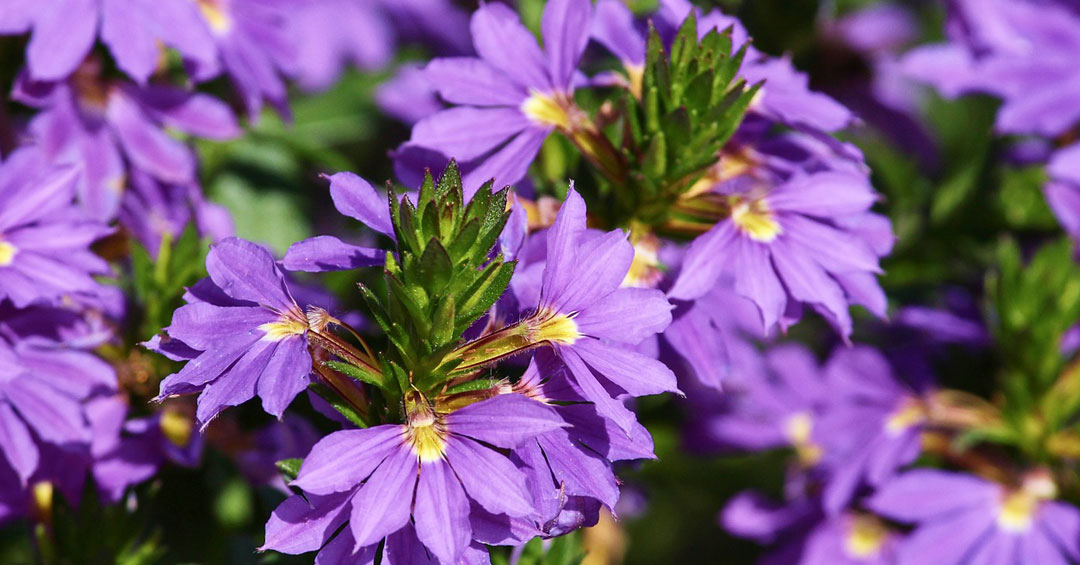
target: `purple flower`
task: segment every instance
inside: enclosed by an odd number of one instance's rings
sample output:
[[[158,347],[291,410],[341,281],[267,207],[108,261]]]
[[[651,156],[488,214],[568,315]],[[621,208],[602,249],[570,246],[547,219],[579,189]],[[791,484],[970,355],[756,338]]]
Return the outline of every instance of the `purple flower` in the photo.
[[[286,85],[280,76],[281,72],[290,73],[297,68],[297,40],[291,37],[287,23],[290,18],[290,10],[310,10],[308,5],[299,6],[287,0],[194,0],[216,48],[217,60],[208,65],[193,64],[189,66],[194,78],[199,82],[215,77],[222,71],[229,76],[242,98],[251,120],[257,119],[263,100],[267,100],[279,113],[288,114]]]
[[[902,522],[915,524],[916,528],[898,547],[898,561],[900,565],[931,563],[943,565],[989,562],[1020,565],[1030,563],[1064,564],[1080,560],[1080,510],[1071,505],[1055,501],[1057,488],[1045,473],[1032,473],[1018,487],[1009,487],[968,474],[925,469],[907,472],[884,486],[866,502],[870,508],[883,516]]]
[[[802,305],[807,304],[824,316],[846,339],[853,327],[848,309],[849,303],[862,304],[879,316],[884,316],[887,302],[873,275],[881,272],[877,259],[891,250],[892,236],[887,220],[868,212],[877,197],[864,174],[844,171],[824,171],[807,174],[798,174],[773,186],[757,185],[738,192],[723,193],[721,189],[710,195],[730,208],[730,215],[691,243],[680,274],[669,294],[672,298],[690,300],[704,295],[723,277],[732,277],[736,292],[754,301],[760,309],[763,328],[766,332],[778,323],[785,328],[799,318]]]
[[[236,122],[228,107],[210,96],[157,86],[141,88],[134,85],[104,80],[99,73],[98,63],[91,61],[83,65],[67,82],[35,83],[21,77],[12,98],[41,110],[31,121],[28,128],[33,141],[50,162],[78,164],[82,169],[78,187],[79,201],[93,218],[108,222],[117,214],[125,187],[128,168],[137,169],[162,182],[177,184],[195,183],[195,157],[189,148],[166,133],[163,128],[171,127],[193,135],[215,139],[226,139],[239,133]]]
[[[322,548],[321,561],[327,553],[351,554],[358,561],[370,560],[379,542],[386,537],[388,553],[404,529],[415,528],[414,552],[425,548],[442,563],[456,563],[474,542],[471,518],[477,506],[494,515],[529,516],[534,506],[526,488],[524,474],[502,453],[493,448],[513,449],[533,437],[565,425],[552,408],[517,394],[499,396],[444,414],[416,394],[406,398],[407,423],[336,432],[319,441],[306,458],[292,486],[305,491],[308,500],[294,495],[277,508],[268,524],[265,548],[295,554]],[[348,519],[349,525],[331,542],[330,537]]]
[[[549,342],[569,369],[574,384],[581,396],[594,403],[601,414],[615,421],[622,430],[629,432],[635,421],[634,414],[613,396],[639,396],[677,391],[675,376],[663,363],[635,351],[631,347],[665,329],[671,322],[671,306],[659,290],[621,287],[635,253],[623,232],[617,230],[586,240],[585,202],[572,187],[546,237],[547,255],[543,270],[538,308],[526,321],[533,342]],[[602,376],[606,382],[602,384],[597,375]]]
[[[178,184],[164,183],[138,169],[131,169],[130,174],[130,188],[124,192],[117,220],[156,258],[162,242],[167,236],[172,243],[179,237],[187,225],[193,221],[199,233],[207,236],[214,242],[234,234],[233,221],[227,209],[206,199],[196,183]]]
[[[620,493],[612,465],[614,461],[654,459],[652,438],[644,427],[635,422],[626,432],[598,413],[597,408],[575,390],[566,367],[549,350],[539,350],[522,377],[508,389],[549,405],[569,425],[535,436],[512,450],[514,460],[527,476],[527,483],[536,511],[529,517],[491,516],[486,519],[489,529],[496,524],[503,524],[499,531],[513,532],[523,542],[536,535],[548,537],[560,535],[574,529],[596,524],[600,503],[614,512]],[[505,544],[505,538],[479,538],[486,543]]]
[[[763,334],[779,323],[785,328],[800,317],[802,305],[806,303],[827,317],[845,337],[852,332],[848,304],[861,304],[883,317],[886,300],[873,275],[880,272],[877,260],[891,248],[891,234],[886,221],[867,212],[876,199],[858,148],[835,140],[830,134],[852,123],[852,113],[830,97],[810,90],[807,76],[796,71],[788,60],[771,58],[750,47],[739,75],[750,83],[765,81],[759,96],[751,104],[748,115],[712,170],[675,203],[727,210],[712,229],[692,242],[678,277],[668,294],[672,299],[694,301],[718,286],[727,286],[755,302],[762,311]],[[601,2],[593,26],[593,37],[619,57],[627,71],[627,89],[639,91],[645,45],[644,35],[626,8],[617,2]],[[695,7],[682,0],[665,0],[655,18],[661,34],[670,36]],[[699,35],[731,27],[735,45],[746,43],[747,35],[738,20],[714,11],[707,14],[697,13]],[[777,135],[777,125],[795,130]]]
[[[32,0],[10,0],[0,14],[0,34],[32,33],[27,52],[28,69],[33,78],[39,80],[60,80],[73,73],[90,51],[99,33],[119,67],[140,84],[144,83],[158,66],[162,55],[162,44],[175,49],[189,62],[204,65],[214,65],[215,53],[209,31],[199,15],[199,3],[188,0],[59,0],[47,2]]]
[[[189,293],[188,304],[176,310],[167,331],[169,338],[201,352],[180,371],[162,380],[159,398],[199,392],[197,418],[203,428],[225,407],[238,405],[258,394],[266,412],[280,417],[293,398],[307,387],[312,364],[307,343],[308,320],[287,289],[283,275],[267,250],[255,244],[236,238],[228,238],[213,246],[207,257],[206,264],[210,278]]]
[[[988,93],[1000,97],[1004,103],[997,114],[996,129],[1003,133],[1033,134],[1054,138],[1080,121],[1080,72],[1074,63],[1080,51],[1080,16],[1060,3],[1011,0],[952,0],[946,29],[950,42],[920,47],[910,52],[903,62],[906,71],[914,78],[931,84],[945,95],[952,97],[974,92]]]
[[[727,393],[718,407],[714,396],[698,397],[701,407],[692,411],[705,421],[691,427],[706,437],[701,438],[721,447],[733,447],[749,450],[762,450],[783,447],[793,447],[803,468],[815,467],[821,460],[823,452],[817,428],[822,409],[828,399],[829,389],[816,360],[810,351],[795,343],[772,347],[765,356],[765,373],[754,378],[746,378],[735,391]]]
[[[442,110],[446,106],[438,99],[433,85],[429,82],[425,73],[420,67],[410,64],[400,66],[394,77],[379,86],[376,91],[375,98],[380,109],[385,113],[407,124],[411,125]]]
[[[77,169],[69,168],[59,169],[46,165],[38,152],[31,147],[14,152],[0,167],[0,299],[8,298],[19,308],[36,302],[55,303],[71,293],[95,293],[100,285],[91,276],[109,272],[108,264],[90,250],[91,243],[113,231],[105,225],[91,221],[72,205]]]
[[[728,531],[738,536],[752,539],[762,544],[775,545],[759,562],[763,565],[785,565],[795,563],[802,565],[893,565],[896,561],[896,545],[903,542],[901,536],[887,526],[878,517],[862,512],[850,512],[825,518],[812,500],[799,499],[785,505],[778,505],[751,491],[738,494],[727,505],[721,515],[721,524]]]
[[[335,237],[323,235],[291,244],[281,264],[290,271],[318,272],[354,269],[384,264],[386,250],[349,244]],[[393,238],[394,232],[385,195],[379,193],[368,182],[354,174],[345,172],[329,176],[331,196],[335,206],[341,214],[355,219],[374,231]]]
[[[500,3],[484,4],[472,17],[470,28],[478,58],[441,58],[433,61],[424,69],[428,80],[445,101],[457,105],[418,122],[406,147],[433,151],[462,162],[465,189],[473,189],[491,178],[510,185],[522,179],[547,136],[558,127],[567,127],[575,117],[570,115],[576,68],[587,42],[591,6],[587,0],[554,0],[545,5],[542,22],[543,51],[512,9]]]
[[[897,469],[913,462],[921,452],[922,432],[928,416],[926,404],[919,393],[898,381],[887,361],[879,352],[865,345],[835,350],[824,369],[830,400],[818,421],[817,436],[823,445],[825,456],[822,464],[829,469],[829,476],[823,496],[823,503],[827,512],[834,513],[844,508],[862,485],[877,487],[893,477]]]
[[[83,401],[95,394],[116,390],[116,376],[111,366],[83,349],[78,339],[58,339],[56,321],[65,317],[52,315],[51,309],[34,309],[25,311],[8,311],[0,321],[0,448],[0,458],[6,459],[24,486],[42,468],[45,450],[50,449],[69,451],[73,453],[88,452],[92,436]]]
[[[91,445],[92,473],[102,499],[110,503],[119,502],[128,488],[152,478],[166,461],[189,467],[196,467],[200,462],[203,449],[202,435],[195,433],[194,415],[181,404],[172,402],[150,417],[125,420],[129,414],[127,398],[122,394],[94,398],[87,405],[87,415],[93,430],[93,439]]]
[[[296,67],[299,84],[306,90],[323,90],[333,85],[339,77],[346,63],[351,63],[364,70],[372,70],[384,66],[392,58],[395,39],[392,24],[376,1],[358,2],[347,0],[315,0],[307,3],[294,11],[288,22],[290,33],[296,44]]]

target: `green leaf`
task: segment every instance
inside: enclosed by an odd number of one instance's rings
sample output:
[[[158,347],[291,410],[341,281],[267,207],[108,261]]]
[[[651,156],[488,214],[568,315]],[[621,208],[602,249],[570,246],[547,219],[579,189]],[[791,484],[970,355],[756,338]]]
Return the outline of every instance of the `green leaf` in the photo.
[[[303,458],[290,458],[277,461],[275,465],[286,481],[290,482],[296,479],[298,475],[303,462]]]
[[[381,389],[386,389],[388,385],[385,381],[384,375],[379,374],[349,363],[336,361],[324,361],[323,365],[357,380],[373,385]]]
[[[436,309],[433,317],[434,321],[431,334],[431,341],[433,346],[436,347],[455,341],[456,336],[455,327],[455,312],[454,299],[451,295],[441,299]]]
[[[502,295],[508,286],[517,262],[502,263],[501,256],[486,267],[482,277],[464,293],[465,297],[458,309],[456,320],[456,327],[462,332],[477,319],[485,313]]]
[[[428,243],[419,263],[420,275],[424,278],[420,282],[429,293],[438,292],[446,286],[454,273],[454,264],[445,248],[437,239],[432,238]]]

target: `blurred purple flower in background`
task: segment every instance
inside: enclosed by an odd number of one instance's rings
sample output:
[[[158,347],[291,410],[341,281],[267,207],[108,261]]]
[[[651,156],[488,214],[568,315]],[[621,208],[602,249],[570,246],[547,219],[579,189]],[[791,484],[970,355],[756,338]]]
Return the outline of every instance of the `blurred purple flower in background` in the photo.
[[[81,169],[78,191],[79,201],[93,218],[106,223],[116,217],[128,179],[128,168],[137,169],[163,183],[190,184],[196,181],[196,159],[191,149],[165,132],[165,127],[175,128],[190,134],[215,139],[228,139],[240,133],[229,107],[211,96],[167,87],[151,86],[143,88],[106,79],[102,76],[99,62],[91,61],[83,65],[68,81],[52,83],[34,82],[22,77],[13,96],[18,101],[41,110],[28,125],[29,138],[51,163],[78,165]]]
[[[189,0],[60,0],[49,2],[39,2],[35,0],[11,0],[0,14],[0,34],[18,34],[32,32],[26,56],[30,74],[34,80],[53,81],[61,80],[72,74],[91,50],[99,33],[103,42],[107,45],[119,68],[140,84],[145,83],[158,66],[162,53],[162,44],[177,50],[187,62],[212,68],[216,56],[209,30],[200,17],[199,9],[202,3]]]
[[[1055,501],[1058,488],[1046,473],[1033,472],[1017,487],[1009,487],[967,474],[928,469],[912,470],[888,483],[868,500],[868,506],[880,515],[905,523],[914,523],[917,527],[898,549],[898,564],[909,565],[932,562],[945,565],[988,561],[1009,564],[1044,563],[1069,563],[1080,559],[1080,512],[1073,506]]]
[[[99,285],[92,276],[109,272],[108,264],[89,250],[91,243],[113,231],[105,225],[92,221],[73,205],[74,189],[79,170],[73,167],[49,168],[35,148],[26,148],[11,154],[0,167],[0,299],[8,298],[19,308],[36,302],[55,303],[75,293],[95,293]]]

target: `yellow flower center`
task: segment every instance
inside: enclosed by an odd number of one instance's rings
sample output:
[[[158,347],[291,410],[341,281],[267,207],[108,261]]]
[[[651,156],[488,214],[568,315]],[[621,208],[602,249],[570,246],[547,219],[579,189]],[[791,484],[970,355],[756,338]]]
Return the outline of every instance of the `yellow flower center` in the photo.
[[[890,415],[885,424],[886,432],[890,435],[895,436],[905,431],[913,426],[923,423],[926,418],[926,413],[924,408],[921,403],[913,399],[908,399],[894,412]]]
[[[54,484],[48,481],[41,481],[34,484],[31,489],[32,497],[35,509],[40,516],[50,516],[53,503],[54,493]]]
[[[556,96],[551,94],[544,94],[534,90],[521,106],[521,111],[529,118],[540,125],[553,126],[565,130],[570,130],[570,118],[565,105],[560,103]]]
[[[1028,531],[1042,502],[1056,498],[1058,489],[1051,475],[1046,470],[1035,470],[1025,475],[1020,488],[1006,493],[1000,505],[997,520],[998,526],[1003,530],[1016,533],[1022,533]]]
[[[446,445],[445,432],[441,423],[433,412],[429,411],[410,415],[409,422],[405,428],[406,441],[412,448],[418,459],[422,462],[432,462],[444,459]]]
[[[293,336],[303,334],[308,328],[307,322],[291,318],[283,315],[278,321],[265,323],[257,327],[266,334],[261,339],[268,341],[278,341]]]
[[[813,429],[813,418],[808,412],[800,412],[789,417],[785,423],[785,432],[800,461],[804,466],[809,467],[817,463],[823,455],[821,447],[811,440],[811,436]]]
[[[889,531],[879,519],[869,515],[860,515],[853,518],[844,543],[844,549],[851,558],[862,559],[872,557],[878,554],[881,548],[888,537]]]
[[[648,232],[642,232],[631,229],[631,239],[634,249],[634,256],[630,267],[622,283],[622,287],[653,288],[658,284],[663,276],[658,255],[660,241],[656,236]]]
[[[4,267],[12,264],[19,249],[9,242],[5,241],[0,241],[0,267]]]
[[[160,429],[165,436],[170,442],[178,447],[183,447],[187,446],[191,438],[194,427],[193,422],[190,417],[176,410],[169,410],[167,409],[162,412],[159,422]]]
[[[211,29],[216,33],[221,34],[228,31],[231,27],[232,23],[230,18],[222,5],[222,0],[195,0],[198,7],[203,17],[209,24]]]
[[[126,175],[119,175],[106,180],[106,187],[116,194],[123,194],[126,188],[127,180]]]
[[[1030,493],[1021,490],[1008,494],[1001,503],[997,519],[998,526],[1004,530],[1012,532],[1026,532],[1032,524],[1034,514],[1038,506],[1038,499]]]
[[[552,313],[537,316],[538,321],[533,323],[530,328],[533,337],[532,342],[541,342],[545,341],[558,344],[571,345],[581,336],[576,323],[569,315]]]
[[[783,230],[781,226],[776,220],[766,201],[762,198],[754,199],[749,199],[739,196],[732,196],[731,201],[731,217],[736,226],[744,233],[754,240],[766,243],[773,241]]]

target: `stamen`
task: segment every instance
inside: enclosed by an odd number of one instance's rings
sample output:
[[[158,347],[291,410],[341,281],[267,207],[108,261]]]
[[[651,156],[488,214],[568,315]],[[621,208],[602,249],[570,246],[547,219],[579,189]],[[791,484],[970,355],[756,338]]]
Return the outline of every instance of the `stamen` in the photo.
[[[571,316],[552,312],[540,312],[534,319],[530,326],[531,341],[535,343],[544,341],[556,344],[571,345],[582,335],[578,330],[578,326]]]
[[[162,432],[169,441],[177,447],[184,447],[188,445],[194,429],[194,424],[190,417],[176,410],[164,410],[161,415],[159,423]]]
[[[868,515],[859,515],[852,519],[851,526],[845,540],[844,547],[849,556],[858,559],[863,559],[877,555],[888,537],[889,531],[879,519]]]
[[[0,267],[4,267],[12,264],[19,250],[12,243],[5,241],[0,241]]]
[[[212,31],[218,34],[222,34],[230,30],[232,23],[230,18],[222,5],[222,0],[195,0],[204,19],[208,22]]]
[[[660,240],[654,235],[647,232],[641,233],[637,230],[631,229],[631,242],[634,248],[633,260],[621,286],[625,287],[654,288],[663,277],[663,273],[658,255]]]
[[[731,201],[731,218],[738,228],[752,239],[765,243],[771,242],[783,231],[781,225],[777,222],[766,201],[762,198],[750,200],[740,196],[732,196]]]
[[[301,313],[289,313],[281,315],[277,321],[265,323],[257,327],[266,334],[261,339],[268,341],[279,341],[297,335],[301,335],[309,329],[307,318]]]
[[[405,405],[408,421],[405,427],[405,440],[412,448],[420,462],[432,462],[441,460],[445,457],[446,437],[445,425],[429,404],[422,396],[414,392],[406,396]]]
[[[561,104],[555,95],[541,93],[534,90],[521,106],[521,111],[529,118],[540,125],[553,126],[565,130],[570,130],[570,117],[565,106]]]
[[[801,464],[806,467],[811,467],[819,461],[823,455],[822,448],[811,440],[813,425],[813,418],[808,412],[800,412],[790,416],[785,423],[785,432],[788,439],[795,451]]]
[[[1033,516],[1038,506],[1038,499],[1031,494],[1021,490],[1006,495],[1001,504],[997,519],[998,526],[1004,530],[1012,532],[1025,532],[1029,530],[1033,521]]]
[[[897,410],[892,413],[886,421],[885,425],[886,431],[889,435],[894,436],[898,435],[914,426],[921,424],[926,420],[926,411],[922,404],[916,400],[912,399],[906,399]]]

